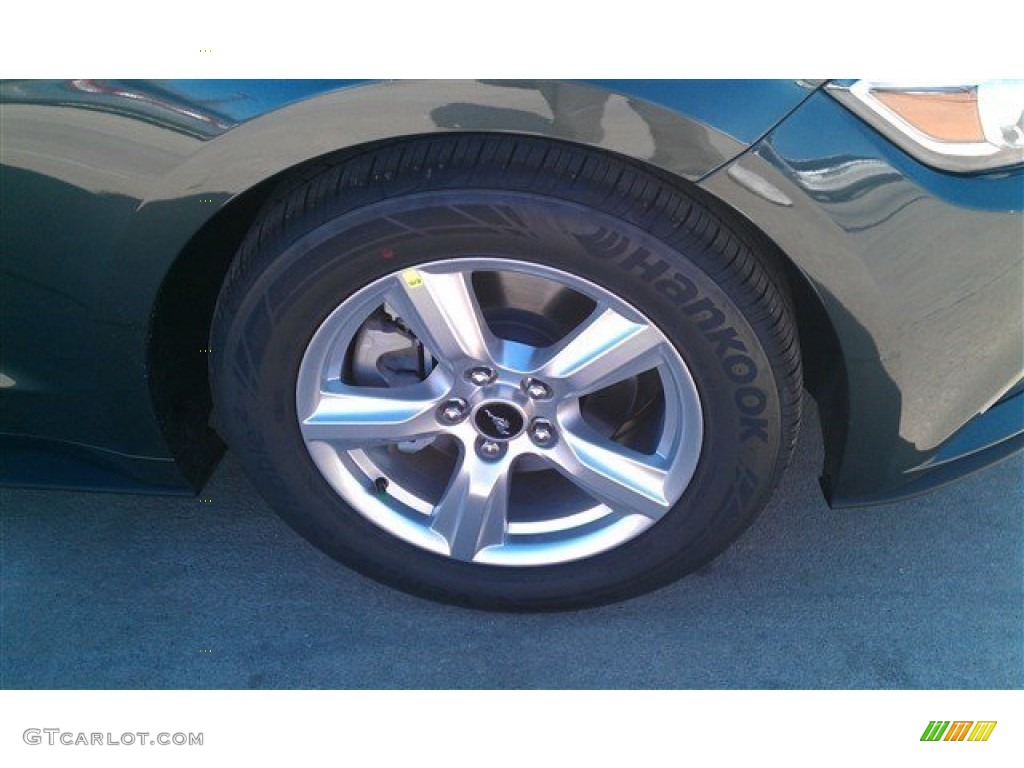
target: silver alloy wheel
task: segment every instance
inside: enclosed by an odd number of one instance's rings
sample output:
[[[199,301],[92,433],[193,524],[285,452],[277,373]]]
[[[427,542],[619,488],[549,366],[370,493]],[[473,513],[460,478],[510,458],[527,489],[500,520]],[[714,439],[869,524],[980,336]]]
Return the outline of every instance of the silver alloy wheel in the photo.
[[[681,497],[696,469],[703,441],[703,415],[697,389],[682,357],[660,330],[637,309],[601,287],[569,273],[537,264],[503,259],[474,258],[432,262],[382,277],[345,300],[319,326],[305,352],[297,376],[296,405],[303,441],[322,476],[349,505],[385,531],[417,547],[462,561],[511,566],[539,566],[578,560],[625,544],[662,518]],[[372,318],[383,318],[395,329],[392,347],[418,347],[419,376],[370,382],[353,373],[353,360],[371,358],[381,370],[385,346],[373,347],[365,332]],[[565,319],[557,313],[572,306]]]

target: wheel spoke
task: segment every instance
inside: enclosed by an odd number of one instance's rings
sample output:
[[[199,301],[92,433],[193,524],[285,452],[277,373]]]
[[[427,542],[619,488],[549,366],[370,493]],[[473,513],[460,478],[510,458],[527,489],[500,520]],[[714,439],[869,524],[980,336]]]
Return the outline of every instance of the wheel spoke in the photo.
[[[448,543],[451,557],[471,562],[478,552],[488,546],[500,545],[505,541],[509,487],[509,469],[506,461],[489,462],[481,459],[470,449],[466,449],[449,485],[433,514],[431,529],[443,536]]]
[[[566,396],[582,396],[653,368],[663,359],[664,338],[654,326],[632,321],[611,309],[598,307],[582,326],[554,350],[538,372],[539,377],[562,382],[562,393]]]
[[[656,520],[666,513],[671,505],[670,475],[661,456],[638,453],[600,436],[580,421],[571,429],[564,429],[561,434],[561,440],[552,457],[555,466],[567,477],[597,500],[620,514],[638,514]]]
[[[444,400],[444,388],[433,384],[432,377],[422,383],[407,387],[395,388],[355,387],[340,385],[329,391],[322,391],[314,411],[301,421],[302,435],[307,440],[322,440],[338,444],[342,447],[363,447],[378,444],[384,444],[438,434],[444,430],[436,419],[436,412]]]
[[[466,359],[480,361],[490,360],[494,339],[483,318],[470,283],[470,275],[461,273],[431,273],[415,270],[406,270],[395,282],[395,288],[388,293],[388,302],[435,357],[453,364]]]

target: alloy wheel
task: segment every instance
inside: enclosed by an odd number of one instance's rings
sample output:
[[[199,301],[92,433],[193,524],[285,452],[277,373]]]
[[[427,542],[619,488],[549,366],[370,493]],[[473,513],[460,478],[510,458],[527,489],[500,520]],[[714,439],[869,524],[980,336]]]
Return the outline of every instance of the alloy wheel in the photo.
[[[620,297],[576,275],[539,264],[506,259],[466,258],[430,262],[384,276],[346,299],[318,326],[303,356],[296,382],[296,405],[303,441],[321,475],[352,508],[387,532],[415,546],[455,560],[506,566],[548,565],[581,559],[625,544],[660,520],[683,495],[700,459],[704,431],[700,397],[683,357],[653,322]]]

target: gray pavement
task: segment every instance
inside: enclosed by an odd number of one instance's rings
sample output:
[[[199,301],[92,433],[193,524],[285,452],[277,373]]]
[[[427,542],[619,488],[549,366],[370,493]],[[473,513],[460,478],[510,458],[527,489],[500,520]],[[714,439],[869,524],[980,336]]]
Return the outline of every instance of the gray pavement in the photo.
[[[827,509],[815,484],[822,446],[811,409],[796,456],[770,506],[740,541],[703,571],[652,594],[613,606],[573,613],[537,615],[491,614],[432,604],[377,585],[324,557],[280,522],[256,494],[229,453],[199,499],[0,489],[2,535],[2,611],[0,633],[3,689],[215,688],[658,688],[685,689],[833,688],[1020,689],[1024,680],[1024,459],[1021,455],[941,491],[900,504],[833,513]]]

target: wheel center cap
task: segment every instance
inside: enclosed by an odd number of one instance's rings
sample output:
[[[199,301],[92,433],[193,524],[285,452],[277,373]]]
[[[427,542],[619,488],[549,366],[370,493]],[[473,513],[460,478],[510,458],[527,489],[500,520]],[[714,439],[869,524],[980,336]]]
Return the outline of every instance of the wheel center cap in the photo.
[[[515,406],[505,401],[490,401],[482,404],[477,410],[474,418],[474,422],[479,432],[490,439],[500,441],[510,440],[521,433],[525,425],[525,415]]]

